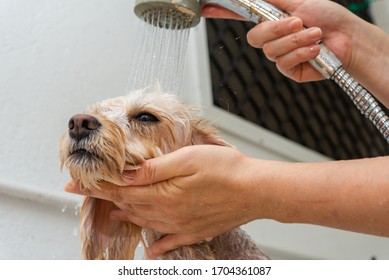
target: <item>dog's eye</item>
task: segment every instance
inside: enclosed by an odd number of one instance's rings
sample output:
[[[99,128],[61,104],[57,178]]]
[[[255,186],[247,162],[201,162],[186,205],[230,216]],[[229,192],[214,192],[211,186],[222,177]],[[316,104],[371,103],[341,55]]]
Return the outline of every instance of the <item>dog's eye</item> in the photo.
[[[159,120],[153,115],[148,113],[142,112],[135,116],[135,119],[141,122],[158,122]]]

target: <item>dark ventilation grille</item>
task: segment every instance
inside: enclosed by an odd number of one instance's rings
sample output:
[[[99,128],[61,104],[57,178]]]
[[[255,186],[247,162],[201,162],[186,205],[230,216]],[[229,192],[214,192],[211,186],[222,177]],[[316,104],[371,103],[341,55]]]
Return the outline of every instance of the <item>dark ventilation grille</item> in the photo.
[[[274,64],[266,59],[261,50],[254,49],[247,44],[246,33],[254,25],[246,22],[213,19],[207,21],[207,27],[213,88],[213,99],[215,105],[232,113],[330,157],[336,159],[347,159],[369,157],[389,154],[389,146],[369,120],[362,116],[348,97],[333,81],[325,81],[299,84],[285,77],[279,73]],[[353,9],[357,14],[367,20],[371,21],[367,7],[363,5],[366,1],[337,1],[342,4]]]

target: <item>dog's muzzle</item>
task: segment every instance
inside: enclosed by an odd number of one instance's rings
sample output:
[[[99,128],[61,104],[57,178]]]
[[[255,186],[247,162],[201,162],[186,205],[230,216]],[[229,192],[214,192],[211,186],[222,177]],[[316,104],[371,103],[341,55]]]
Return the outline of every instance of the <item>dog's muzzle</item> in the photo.
[[[84,138],[88,137],[92,132],[98,129],[101,125],[101,123],[94,117],[90,115],[86,114],[77,114],[72,117],[69,121],[68,125],[69,131],[69,136],[73,139],[77,141],[79,141]]]
[[[68,133],[71,140],[69,144],[69,154],[68,154],[70,162],[74,164],[83,164],[87,163],[94,162],[101,159],[97,151],[91,147],[90,143],[92,139],[92,134],[98,130],[101,126],[101,123],[94,117],[90,115],[86,114],[77,114],[72,117],[69,121],[68,126]]]

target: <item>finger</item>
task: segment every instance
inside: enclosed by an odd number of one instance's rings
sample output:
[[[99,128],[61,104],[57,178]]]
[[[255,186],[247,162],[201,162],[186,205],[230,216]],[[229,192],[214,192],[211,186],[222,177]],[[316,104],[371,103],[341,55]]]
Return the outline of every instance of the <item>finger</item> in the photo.
[[[124,212],[131,216],[142,217],[143,219],[157,221],[164,222],[164,223],[169,221],[168,215],[160,210],[160,209],[155,207],[154,205],[142,204],[129,204],[115,203],[115,205],[121,210],[115,210],[119,212]]]
[[[67,192],[76,194],[88,196],[90,194],[89,190],[85,189],[83,189],[81,190],[78,183],[73,181],[70,181],[65,185],[64,190]]]
[[[148,258],[153,259],[154,259],[168,252],[169,251],[179,248],[183,246],[194,244],[202,240],[192,235],[187,235],[169,234],[158,240],[153,243],[150,247],[146,249],[146,254]]]
[[[130,220],[131,214],[131,212],[120,210],[112,210],[110,214],[110,219],[119,221],[132,222],[131,218]]]
[[[65,185],[64,190],[67,192],[73,193],[86,196],[89,196],[118,203],[151,204],[155,199],[156,193],[155,186],[140,186],[133,188],[122,186],[117,186],[107,182],[103,182],[99,184],[99,188],[89,189],[80,189],[77,183],[71,182]]]
[[[239,15],[229,10],[219,6],[211,5],[205,5],[202,10],[202,14],[201,12],[202,17],[211,18],[216,18],[233,19],[246,20],[246,19]]]
[[[129,214],[128,212],[119,210],[113,210],[110,214],[110,219],[113,220],[121,221],[130,222],[137,225],[141,227],[166,233],[177,233],[177,231],[176,230],[172,230],[172,227],[165,223],[158,221],[149,220]]]
[[[157,193],[156,189],[159,185],[145,186],[138,186],[133,188],[126,186],[119,186],[112,184],[108,182],[103,182],[99,184],[99,188],[89,189],[80,189],[77,183],[71,182],[65,185],[64,189],[66,192],[107,200],[112,201],[116,203],[129,204],[152,204],[157,200],[155,200]]]
[[[307,61],[314,58],[319,54],[320,50],[320,45],[314,44],[314,45],[298,49],[283,56],[277,58],[276,63],[277,67],[281,73],[299,82],[302,81],[311,81],[320,80],[324,77],[310,65]]]
[[[294,17],[290,17],[276,21],[268,21],[258,24],[247,33],[247,40],[250,45],[256,48],[262,48],[265,43],[285,36],[286,35],[299,31],[303,28],[303,24],[301,19]]]
[[[76,183],[73,181],[68,182],[65,186],[64,189],[67,192],[74,193],[76,193],[80,190],[78,189],[80,188],[76,187]]]
[[[131,204],[131,203],[138,204],[150,204],[155,201],[157,185],[145,186],[138,186],[133,188],[126,186],[118,186],[107,182],[103,182],[99,184],[99,188],[89,190],[89,196],[106,200],[112,201],[116,203]]]
[[[188,163],[190,158],[194,156],[191,147],[186,147],[170,153],[156,158],[149,159],[142,164],[138,170],[134,171],[126,172],[125,175],[127,178],[127,183],[130,185],[148,185],[167,180],[175,177],[182,176],[187,176],[192,174],[195,172]]]
[[[297,6],[298,6],[299,2],[298,1],[294,1],[276,0],[265,0],[270,4],[271,4],[284,11],[290,14],[293,14],[294,11]]]
[[[322,36],[322,32],[320,28],[315,27],[303,30],[302,30],[269,42],[263,45],[263,50],[265,54],[269,60],[274,61],[278,57],[286,54],[296,49],[306,47],[310,47],[315,44],[320,40]]]

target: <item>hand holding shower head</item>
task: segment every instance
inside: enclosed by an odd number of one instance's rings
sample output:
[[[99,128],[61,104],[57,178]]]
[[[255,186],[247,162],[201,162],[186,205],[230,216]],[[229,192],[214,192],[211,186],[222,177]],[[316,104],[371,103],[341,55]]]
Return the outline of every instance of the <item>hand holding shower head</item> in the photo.
[[[268,3],[261,0],[137,0],[134,11],[140,18],[159,27],[170,28],[173,26],[177,29],[193,27],[199,23],[201,15],[201,7],[205,4],[216,4],[234,12],[253,22],[258,23],[269,20],[275,21],[289,16],[288,14]],[[380,107],[371,94],[354,80],[344,69],[341,62],[330,49],[321,43],[321,50],[319,54],[316,58],[309,61],[312,66],[326,78],[334,80],[348,95],[362,114],[369,118],[389,143],[389,118]],[[165,11],[162,13],[155,13],[155,11]]]

